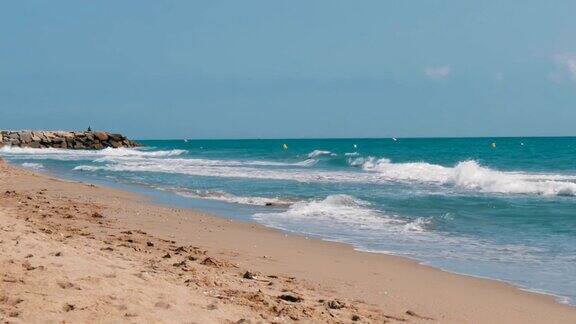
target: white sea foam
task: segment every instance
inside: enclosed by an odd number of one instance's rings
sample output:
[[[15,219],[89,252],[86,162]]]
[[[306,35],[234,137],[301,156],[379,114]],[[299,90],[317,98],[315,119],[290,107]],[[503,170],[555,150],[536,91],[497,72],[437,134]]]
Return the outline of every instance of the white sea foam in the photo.
[[[155,151],[142,149],[112,148],[96,151],[81,150],[41,149],[10,147],[1,147],[0,154],[12,159],[40,160],[44,159],[65,160],[90,160],[99,164],[77,166],[74,170],[93,171],[101,170],[108,171],[160,172],[199,176],[283,180],[306,182],[344,182],[377,183],[402,182],[432,184],[488,193],[511,194],[525,194],[569,196],[576,196],[576,176],[556,174],[547,174],[497,171],[480,165],[475,161],[464,161],[450,167],[422,162],[392,163],[389,159],[377,159],[370,157],[349,157],[348,162],[350,166],[361,166],[363,171],[330,171],[310,168],[319,161],[313,158],[293,163],[270,161],[256,161],[178,158],[188,151],[182,150]],[[310,152],[310,156],[332,155],[331,151],[316,151]]]
[[[347,160],[348,164],[351,166],[356,167],[360,167],[364,166],[366,162],[374,158],[368,157],[370,158],[358,157],[349,157]]]
[[[22,163],[22,166],[26,168],[28,168],[34,170],[40,170],[44,169],[44,165],[40,163],[30,163],[26,162],[28,163]]]
[[[517,194],[561,195],[572,196],[576,195],[576,177],[567,175],[512,172],[503,172],[480,166],[476,161],[468,161],[460,162],[453,168],[421,162],[405,163],[392,163],[387,159],[374,160],[370,159],[363,164],[364,170],[374,173],[380,178],[398,181],[411,181],[452,185],[461,188],[491,193]]]
[[[183,174],[198,176],[284,180],[304,182],[349,182],[372,183],[407,182],[433,184],[489,193],[514,194],[561,195],[572,196],[576,195],[576,177],[567,175],[508,172],[497,171],[481,166],[476,161],[467,161],[458,163],[455,167],[446,167],[422,162],[400,163],[393,163],[387,159],[376,160],[371,158],[364,160],[360,158],[350,163],[362,163],[362,169],[367,172],[349,171],[329,171],[305,168],[301,169],[274,169],[254,167],[262,165],[244,161],[213,160],[203,159],[164,159],[134,158],[127,157],[113,158],[108,157],[98,160],[112,162],[105,165],[79,165],[74,170],[91,171],[103,170],[112,171],[157,172]]]
[[[155,172],[181,174],[197,176],[239,178],[263,179],[274,180],[286,180],[302,182],[358,182],[362,175],[355,174],[351,172],[334,172],[318,170],[298,169],[274,169],[258,168],[245,165],[229,165],[221,161],[194,159],[164,159],[160,160],[144,159],[123,161],[119,163],[109,163],[103,166],[95,165],[81,165],[74,168],[74,170],[81,171],[150,172]],[[365,181],[371,180],[366,173],[363,177]]]
[[[282,227],[283,222],[314,221],[321,221],[331,223],[343,223],[357,227],[369,226],[388,222],[388,218],[379,217],[378,213],[369,208],[368,203],[348,195],[332,195],[322,200],[303,201],[295,203],[290,206],[288,210],[275,213],[259,213],[254,215],[255,219],[271,226]]]
[[[422,232],[426,231],[428,226],[432,225],[432,219],[430,218],[420,217],[415,220],[404,225],[404,229],[407,231],[414,232]]]
[[[100,151],[103,154],[107,156],[125,156],[148,157],[167,157],[178,156],[187,153],[187,151],[179,149],[160,151],[149,151],[136,149],[120,148],[107,148]]]
[[[388,179],[394,181],[411,181],[434,182],[445,182],[450,172],[450,168],[422,162],[400,163],[393,163],[388,159],[381,159],[377,160],[371,157],[366,159],[362,167],[364,170],[372,172],[378,177],[382,179]]]
[[[173,189],[162,189],[173,192],[181,196],[192,198],[215,200],[239,204],[261,206],[289,206],[293,201],[276,197],[266,197],[244,196],[238,196],[222,191],[195,190]]]
[[[484,241],[462,236],[455,236],[443,235],[433,230],[435,217],[420,217],[413,219],[406,218],[376,209],[369,203],[349,195],[338,194],[328,196],[324,199],[295,202],[287,210],[255,214],[252,218],[265,225],[286,230],[295,230],[327,237],[333,236],[346,241],[345,237],[349,236],[353,238],[362,237],[365,243],[373,242],[380,245],[384,240],[391,240],[389,244],[397,244],[405,248],[427,244],[444,258],[464,258],[487,261],[506,261],[512,259],[518,259],[535,264],[541,261],[540,255],[544,252],[541,248],[517,244],[496,244],[490,241]]]
[[[425,227],[429,222],[424,221],[424,219],[417,219],[415,223],[394,216],[388,215],[380,211],[373,209],[369,203],[349,195],[339,194],[337,195],[331,195],[321,200],[300,201],[293,204],[285,211],[269,213],[258,213],[253,216],[255,220],[272,227],[288,229],[299,224],[315,224],[312,226],[319,226],[325,229],[334,226],[344,227],[354,230],[361,230],[395,232],[421,232],[425,231]]]
[[[4,146],[4,147],[0,148],[0,154],[11,158],[32,159],[74,160],[89,160],[98,158],[113,157],[168,157],[182,155],[188,151],[182,150],[154,151],[141,149],[119,148],[107,148],[100,150],[73,150],[49,148],[25,148]]]
[[[308,155],[309,158],[314,158],[322,156],[335,156],[337,155],[329,151],[323,150],[315,150],[311,152]]]
[[[293,165],[302,166],[312,166],[319,162],[315,159],[306,159],[306,160],[299,162],[293,164]]]

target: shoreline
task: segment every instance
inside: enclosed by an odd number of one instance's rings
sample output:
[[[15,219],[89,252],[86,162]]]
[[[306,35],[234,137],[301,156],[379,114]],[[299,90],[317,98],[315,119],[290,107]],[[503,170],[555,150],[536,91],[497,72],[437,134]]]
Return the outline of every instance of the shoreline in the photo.
[[[554,322],[576,321],[576,308],[560,303],[551,295],[530,291],[506,282],[450,272],[404,256],[359,250],[351,244],[306,237],[257,224],[233,220],[192,210],[163,206],[149,197],[120,190],[57,179],[51,176],[4,164],[2,168],[5,174],[0,173],[0,188],[4,193],[11,185],[16,192],[44,189],[54,205],[53,191],[74,205],[80,198],[78,192],[88,196],[90,204],[97,204],[110,225],[122,228],[137,228],[160,238],[180,243],[192,243],[212,252],[226,263],[238,264],[262,273],[282,273],[298,286],[311,290],[299,294],[312,296],[325,295],[346,300],[351,307],[337,310],[344,316],[340,320],[350,319],[356,314],[369,322],[374,320],[453,323],[474,322],[538,323],[543,321]],[[331,313],[335,310],[317,305],[306,305],[316,311],[311,318],[306,318],[306,312],[296,315],[300,320],[326,321],[321,312]],[[252,303],[244,316],[270,321],[270,310],[255,311]],[[204,309],[208,320],[212,311]],[[7,204],[3,198],[1,207],[6,208]],[[233,310],[227,315],[238,315]],[[231,306],[243,308],[231,302]],[[290,316],[283,316],[291,322]],[[112,211],[115,216],[107,216]]]
[[[282,234],[286,234],[303,238],[337,244],[342,244],[350,247],[355,251],[360,253],[381,254],[386,256],[402,258],[411,261],[420,266],[428,267],[437,270],[456,275],[484,280],[492,281],[509,285],[513,288],[526,292],[553,298],[556,303],[576,308],[576,304],[571,303],[569,297],[564,296],[549,292],[521,286],[521,285],[502,279],[486,276],[476,275],[468,273],[454,271],[417,258],[389,251],[374,250],[366,249],[354,243],[325,238],[315,234],[306,234],[285,229],[267,226],[249,218],[233,219],[239,222],[249,224],[253,224]],[[149,187],[143,185],[143,191],[132,190],[131,185],[126,184],[115,186],[104,181],[101,181],[96,185],[126,192],[145,197],[151,204],[163,206],[168,208],[172,208],[176,207],[160,198],[155,197],[153,193],[148,193],[149,190],[156,190],[154,186]],[[213,217],[221,219],[226,219],[230,216],[223,215],[216,212],[210,211],[210,208],[199,208],[184,206],[177,207],[182,208],[190,211],[204,213]],[[205,199],[197,197],[188,199],[213,202],[214,201],[229,205],[234,205],[236,204],[226,201]],[[72,178],[66,178],[65,180],[74,183],[86,184],[91,182],[86,182]],[[46,175],[55,177],[61,179],[57,175],[53,175],[47,172]],[[43,170],[31,170],[35,172],[43,172]],[[178,195],[178,199],[187,197]]]
[[[570,302],[570,298],[550,292],[522,286],[513,282],[488,276],[476,275],[468,273],[455,271],[443,267],[424,260],[391,251],[373,250],[364,248],[354,243],[325,238],[315,234],[307,234],[276,227],[267,226],[252,219],[241,217],[233,221],[256,225],[282,234],[286,234],[302,238],[331,243],[340,244],[351,247],[355,251],[360,253],[379,254],[392,257],[402,258],[413,262],[417,265],[430,268],[455,275],[484,280],[492,281],[508,285],[515,289],[525,292],[552,298],[558,304],[576,308],[576,304]],[[97,185],[131,193],[137,195],[142,196],[152,204],[172,208],[177,207],[147,191],[157,190],[157,187],[142,185],[143,191],[134,190],[129,184],[116,185],[103,181],[99,181]],[[191,207],[187,204],[183,204],[177,208],[182,208],[190,211],[204,213],[213,217],[221,219],[227,219],[230,217],[210,210],[210,208],[201,208]],[[189,197],[177,195],[177,200],[181,200],[184,198],[200,201],[216,202],[228,205],[236,205],[236,203],[226,201],[206,199],[198,197]],[[83,184],[91,182],[89,180],[85,182],[72,177],[64,179],[71,182]],[[63,179],[44,170],[37,170],[25,168],[34,172],[45,172],[44,174],[60,179]],[[15,167],[21,167],[16,164]]]

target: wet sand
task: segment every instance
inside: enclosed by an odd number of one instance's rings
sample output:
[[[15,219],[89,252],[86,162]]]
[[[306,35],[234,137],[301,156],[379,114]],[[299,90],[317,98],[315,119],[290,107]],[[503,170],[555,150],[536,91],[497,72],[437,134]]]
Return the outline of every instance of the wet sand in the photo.
[[[154,205],[145,197],[117,190],[61,180],[0,163],[0,321],[11,323],[58,322],[241,323],[275,322],[446,323],[576,323],[576,308],[558,304],[552,297],[523,291],[504,283],[447,273],[400,257],[355,251],[348,245],[314,240],[286,234],[254,224],[239,222],[194,211]]]

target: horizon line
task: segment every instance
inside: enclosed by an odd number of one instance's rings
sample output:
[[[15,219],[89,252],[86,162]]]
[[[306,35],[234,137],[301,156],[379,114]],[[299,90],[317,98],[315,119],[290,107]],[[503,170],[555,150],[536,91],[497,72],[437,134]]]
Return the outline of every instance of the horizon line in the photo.
[[[529,136],[438,136],[434,137],[422,136],[396,137],[391,136],[389,137],[307,137],[265,138],[249,138],[251,137],[243,138],[149,138],[145,139],[137,138],[133,139],[137,141],[166,141],[177,140],[184,141],[182,140],[193,141],[230,141],[253,140],[351,140],[355,139],[362,140],[399,139],[409,140],[418,139],[500,139],[523,138],[571,138],[576,137],[576,135],[531,135]]]

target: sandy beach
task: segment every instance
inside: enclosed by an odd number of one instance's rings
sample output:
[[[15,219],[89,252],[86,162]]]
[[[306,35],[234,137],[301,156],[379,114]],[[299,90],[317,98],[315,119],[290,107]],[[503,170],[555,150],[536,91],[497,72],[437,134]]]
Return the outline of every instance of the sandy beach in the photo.
[[[190,210],[177,209],[153,204],[145,197],[108,188],[61,180],[1,163],[0,171],[0,321],[8,323],[67,322],[202,323],[314,322],[407,323],[576,323],[576,308],[557,303],[552,297],[526,292],[504,283],[447,273],[400,257],[356,251],[348,245],[314,240],[269,229],[255,224],[243,223]]]

